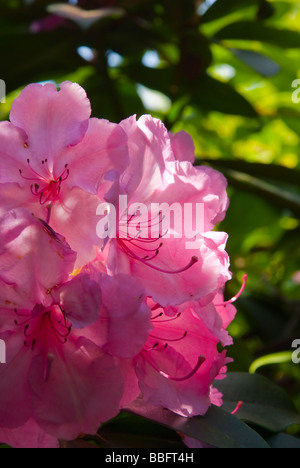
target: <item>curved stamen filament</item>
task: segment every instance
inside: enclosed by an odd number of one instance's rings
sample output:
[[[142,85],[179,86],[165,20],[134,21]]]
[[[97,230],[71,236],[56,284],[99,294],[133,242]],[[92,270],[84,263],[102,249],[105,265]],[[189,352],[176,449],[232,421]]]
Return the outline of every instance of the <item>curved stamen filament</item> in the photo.
[[[50,169],[48,163],[48,159],[42,160],[41,163],[43,170],[43,175],[38,173],[33,167],[30,162],[30,159],[27,159],[28,168],[33,175],[34,176],[29,177],[24,175],[22,170],[19,168],[19,173],[24,180],[35,182],[31,185],[30,189],[32,194],[39,197],[40,204],[43,205],[56,201],[60,197],[61,187],[62,183],[69,177],[70,173],[68,168],[68,164],[65,164],[62,174],[57,178]]]
[[[130,257],[141,262],[142,263],[148,266],[157,271],[168,274],[178,274],[186,271],[191,268],[194,264],[198,262],[198,257],[194,256],[193,256],[188,264],[184,267],[180,269],[172,271],[173,270],[165,270],[149,263],[148,264],[149,260],[148,261],[144,259],[139,257],[132,251],[126,246],[123,240],[119,239],[119,243],[124,252]]]
[[[174,317],[167,319],[161,320],[157,320],[155,319],[163,315],[163,313],[157,316],[152,318],[151,321],[153,322],[155,321],[157,323],[161,323],[170,322],[175,320],[179,318],[182,314],[183,313],[179,313]]]
[[[235,302],[243,293],[245,289],[247,284],[248,276],[246,273],[243,277],[242,284],[240,291],[232,298],[229,300],[219,304],[215,304],[216,307],[220,306],[224,306],[229,305]]]
[[[205,357],[201,355],[200,355],[197,363],[190,373],[185,376],[181,377],[174,377],[162,371],[152,362],[145,356],[146,361],[153,367],[153,369],[165,378],[173,381],[180,382],[185,381],[189,379],[194,376],[201,366],[205,361]]]
[[[176,342],[180,341],[185,338],[186,338],[186,337],[188,333],[186,330],[183,335],[183,336],[180,337],[175,339],[174,338],[172,339],[167,339],[150,334],[149,336],[152,338],[162,341],[171,342]]]

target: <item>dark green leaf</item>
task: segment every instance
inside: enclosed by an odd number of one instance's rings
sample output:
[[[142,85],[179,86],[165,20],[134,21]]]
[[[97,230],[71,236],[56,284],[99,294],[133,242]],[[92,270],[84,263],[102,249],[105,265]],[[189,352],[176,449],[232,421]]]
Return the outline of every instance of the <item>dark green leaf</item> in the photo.
[[[259,22],[244,21],[240,21],[231,24],[218,31],[215,37],[219,40],[231,39],[246,40],[265,42],[283,48],[300,48],[300,35],[298,32],[286,29],[280,29],[265,25]]]
[[[202,75],[193,94],[193,103],[204,109],[217,111],[235,115],[240,115],[253,118],[257,117],[257,113],[250,103],[233,88],[228,84],[217,80],[207,75]]]
[[[206,12],[202,17],[202,22],[209,22],[223,17],[239,9],[245,8],[250,5],[259,5],[261,0],[218,0],[212,4],[212,5]]]
[[[300,447],[300,439],[289,435],[284,433],[281,433],[268,438],[268,442],[273,449],[286,448],[295,448],[299,449]]]
[[[240,60],[249,66],[264,77],[271,77],[276,75],[280,72],[281,68],[277,63],[264,55],[260,53],[254,51],[242,49],[233,48],[229,50]]]
[[[206,415],[202,417],[186,418],[177,415],[166,409],[151,406],[146,404],[140,400],[137,400],[128,407],[125,411],[130,413],[137,414],[145,418],[163,425],[188,436],[218,448],[269,448],[268,444],[256,432],[240,421],[235,417],[216,407],[211,407]]]
[[[282,166],[273,164],[251,163],[243,160],[237,159],[220,159],[216,160],[208,159],[203,159],[200,157],[200,162],[208,163],[221,168],[230,169],[242,172],[254,176],[291,184],[299,188],[300,182],[300,171],[295,170]]]
[[[258,374],[236,373],[229,373],[226,379],[215,383],[216,387],[223,393],[224,409],[230,412],[234,410],[238,402],[242,400],[243,404],[235,416],[243,420],[256,424],[273,432],[279,432],[294,424],[300,424],[300,416],[297,412],[290,398],[285,391],[264,377]]]

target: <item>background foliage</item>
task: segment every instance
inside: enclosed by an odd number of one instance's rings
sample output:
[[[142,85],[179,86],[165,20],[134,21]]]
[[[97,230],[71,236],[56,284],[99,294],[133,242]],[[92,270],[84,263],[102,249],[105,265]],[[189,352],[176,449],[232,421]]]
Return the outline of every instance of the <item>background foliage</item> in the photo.
[[[94,116],[118,122],[132,114],[150,113],[162,119],[171,131],[187,130],[195,141],[199,164],[209,164],[221,170],[228,178],[231,203],[227,218],[219,228],[229,233],[228,249],[231,259],[234,278],[228,287],[228,295],[232,297],[238,289],[244,272],[249,275],[247,290],[238,303],[238,315],[230,329],[236,343],[227,351],[235,360],[228,379],[220,385],[226,398],[223,410],[213,409],[206,417],[187,422],[153,409],[141,408],[137,405],[100,429],[99,437],[73,442],[85,446],[136,447],[177,447],[182,445],[178,432],[216,446],[263,446],[266,442],[273,447],[300,447],[298,437],[300,420],[295,408],[300,409],[300,366],[291,362],[291,343],[300,336],[300,179],[299,175],[300,123],[300,107],[295,80],[300,78],[300,4],[298,0],[159,0],[75,0],[58,5],[46,0],[7,0],[0,5],[0,33],[1,79],[5,80],[7,88],[6,104],[0,104],[0,120],[7,120],[12,101],[26,84],[33,82],[73,80],[85,87],[92,104]],[[238,400],[246,401],[236,417],[224,412],[233,410]],[[84,8],[89,12],[75,13],[74,5]]]

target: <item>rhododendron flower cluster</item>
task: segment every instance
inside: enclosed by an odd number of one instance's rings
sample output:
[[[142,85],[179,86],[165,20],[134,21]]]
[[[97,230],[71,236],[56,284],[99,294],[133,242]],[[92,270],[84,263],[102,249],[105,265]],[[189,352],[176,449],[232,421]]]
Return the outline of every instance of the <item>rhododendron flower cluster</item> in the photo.
[[[233,343],[226,329],[237,311],[230,301],[225,303],[223,297],[224,286],[231,277],[228,256],[225,249],[227,234],[213,229],[224,218],[228,205],[225,178],[209,167],[194,166],[194,144],[186,132],[170,133],[160,121],[149,116],[132,117],[118,124],[91,117],[91,106],[84,90],[75,83],[63,82],[58,90],[53,84],[30,84],[13,103],[9,121],[0,124],[0,338],[6,345],[6,363],[0,364],[0,441],[16,447],[57,447],[59,439],[72,440],[82,433],[95,434],[101,424],[115,416],[137,398],[157,406],[161,406],[185,417],[205,414],[210,406],[222,404],[222,396],[214,386],[214,380],[224,378],[230,360],[220,348]],[[170,218],[168,233],[162,228],[164,219],[163,206],[186,206],[201,204],[203,216],[201,233],[192,228],[180,232],[177,220]],[[105,226],[109,209],[99,217],[99,205],[114,207],[118,219],[115,236],[98,235],[99,220]],[[130,208],[120,207],[120,196],[126,196]],[[156,213],[149,209],[154,203],[159,207]],[[192,240],[194,248],[187,248],[187,242]],[[145,214],[140,207],[150,207]]]

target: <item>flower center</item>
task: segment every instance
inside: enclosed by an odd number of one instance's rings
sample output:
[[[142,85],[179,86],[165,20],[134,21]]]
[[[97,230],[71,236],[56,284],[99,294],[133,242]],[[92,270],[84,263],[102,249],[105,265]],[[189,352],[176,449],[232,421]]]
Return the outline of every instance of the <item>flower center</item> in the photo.
[[[25,339],[24,342],[24,346],[32,349],[33,350],[38,342],[42,342],[45,346],[51,341],[55,341],[62,344],[66,343],[67,339],[71,332],[72,326],[70,322],[66,319],[66,315],[62,307],[58,305],[54,305],[48,308],[41,305],[36,305],[32,312],[22,313],[15,309],[14,311],[17,316],[23,319],[20,321],[15,319],[15,324],[19,327],[23,327]]]
[[[143,221],[139,221],[140,215],[138,212],[128,217],[127,220],[120,223],[119,233],[117,235],[117,242],[121,249],[126,253],[129,258],[136,260],[153,269],[160,272],[170,274],[176,274],[181,273],[191,268],[194,264],[198,262],[198,258],[194,255],[188,264],[181,268],[176,270],[169,270],[161,268],[152,263],[160,254],[164,244],[162,240],[168,232],[163,233],[161,228],[162,226],[163,216],[161,211],[159,214],[153,218]],[[154,226],[160,233],[155,237],[150,236],[146,237],[142,235],[146,232],[151,233]],[[136,236],[131,234],[136,232]]]
[[[65,165],[62,173],[59,177],[55,177],[53,173],[49,168],[47,159],[41,161],[41,167],[42,173],[37,172],[32,166],[29,159],[27,159],[28,170],[28,174],[24,175],[22,170],[18,169],[20,174],[23,179],[34,182],[31,185],[30,190],[34,196],[39,197],[40,204],[43,205],[54,202],[59,199],[61,188],[62,183],[69,177],[69,173],[68,164]]]
[[[184,331],[184,333],[178,337],[168,338],[154,335],[151,333],[149,337],[154,344],[149,345],[145,345],[141,353],[143,357],[154,370],[166,379],[177,382],[182,382],[188,380],[195,375],[205,361],[205,357],[201,355],[198,358],[197,362],[194,367],[187,374],[178,376],[173,376],[161,370],[155,361],[154,352],[161,352],[165,351],[168,347],[170,342],[175,343],[186,339],[188,335],[188,331]],[[153,315],[151,320],[153,324],[157,324],[169,322],[179,319],[181,313],[176,314],[174,317],[164,317],[164,312],[160,312],[159,314]],[[151,308],[153,314],[156,310],[161,308],[159,304],[157,304]]]

